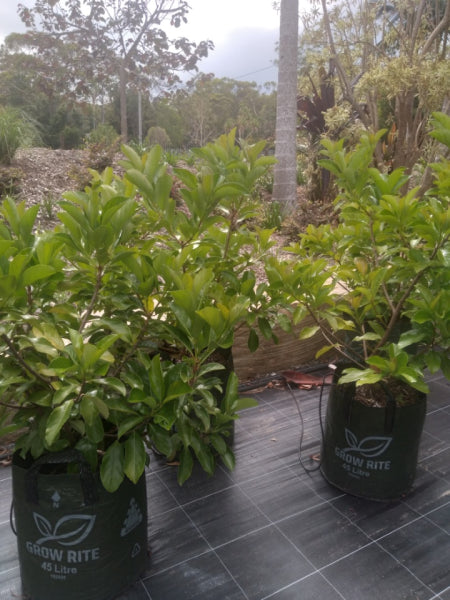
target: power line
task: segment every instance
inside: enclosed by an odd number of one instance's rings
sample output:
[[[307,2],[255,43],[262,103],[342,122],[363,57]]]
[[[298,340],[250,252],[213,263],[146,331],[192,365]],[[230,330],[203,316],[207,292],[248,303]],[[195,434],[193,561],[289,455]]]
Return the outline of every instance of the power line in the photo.
[[[271,69],[276,68],[275,65],[270,65],[272,66],[267,67],[251,72],[238,76],[231,78],[234,79],[241,79],[249,76],[255,74],[266,71]]]

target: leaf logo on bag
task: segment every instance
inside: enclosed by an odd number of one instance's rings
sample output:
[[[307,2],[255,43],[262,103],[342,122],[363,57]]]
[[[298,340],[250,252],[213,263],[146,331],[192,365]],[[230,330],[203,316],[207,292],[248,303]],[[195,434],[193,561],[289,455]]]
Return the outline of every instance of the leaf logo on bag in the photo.
[[[346,453],[351,451],[358,452],[364,457],[371,458],[379,456],[386,451],[392,441],[392,437],[376,436],[369,436],[364,438],[359,441],[353,432],[346,428],[345,429],[345,436],[348,446],[348,447],[342,450]]]
[[[40,545],[50,541],[55,541],[64,546],[73,546],[80,543],[89,535],[93,528],[96,517],[95,515],[68,515],[59,519],[53,528],[49,520],[43,516],[34,512],[33,516],[36,526],[43,537],[35,542]]]

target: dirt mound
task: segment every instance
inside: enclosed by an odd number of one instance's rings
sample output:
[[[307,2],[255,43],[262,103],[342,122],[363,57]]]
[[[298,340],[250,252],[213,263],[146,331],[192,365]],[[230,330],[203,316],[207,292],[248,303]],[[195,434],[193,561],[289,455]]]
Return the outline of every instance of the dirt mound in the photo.
[[[40,208],[38,215],[38,224],[42,229],[55,222],[56,204],[61,198],[65,191],[80,189],[80,178],[89,176],[87,164],[88,154],[85,150],[55,150],[44,148],[26,148],[18,151],[11,166],[20,171],[21,175],[18,185],[18,201],[25,200],[28,205],[38,204]]]
[[[36,204],[40,206],[37,222],[41,229],[52,227],[56,223],[57,203],[66,191],[83,189],[90,180],[89,167],[97,169],[97,165],[92,164],[93,158],[88,150],[70,150],[39,148],[26,148],[18,151],[10,168],[15,172],[17,193],[13,194],[20,200],[25,200],[28,205]],[[298,201],[297,210],[291,214],[275,237],[277,246],[284,246],[297,239],[298,233],[304,230],[308,224],[317,225],[328,222],[332,213],[332,208],[329,203],[313,203],[308,200],[304,186],[299,186],[297,196]],[[122,171],[117,166],[117,161],[121,158],[120,154],[115,156],[113,167],[115,171]]]

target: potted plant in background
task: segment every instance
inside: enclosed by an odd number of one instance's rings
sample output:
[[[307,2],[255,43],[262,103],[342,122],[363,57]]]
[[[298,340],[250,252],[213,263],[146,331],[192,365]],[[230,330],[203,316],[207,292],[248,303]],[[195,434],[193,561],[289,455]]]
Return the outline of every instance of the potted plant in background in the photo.
[[[182,207],[171,194],[173,182],[161,161],[161,150],[158,146],[141,158],[130,148],[125,149],[126,159],[122,164],[126,168],[125,180],[132,183],[142,202],[146,215],[141,232],[141,249],[155,273],[156,284],[149,297],[153,310],[153,321],[158,323],[158,344],[163,354],[184,365],[183,381],[198,381],[197,391],[179,404],[170,448],[165,444],[158,450],[179,460],[178,480],[181,484],[191,473],[194,459],[199,460],[205,470],[211,474],[218,455],[230,469],[234,464],[234,457],[227,444],[237,408],[251,405],[252,400],[242,399],[236,404],[238,380],[233,370],[231,351],[236,327],[248,327],[248,348],[253,351],[258,347],[259,333],[270,338],[279,317],[276,301],[268,292],[268,283],[257,281],[255,270],[265,262],[273,245],[271,231],[248,226],[257,211],[257,204],[251,196],[257,180],[264,175],[274,161],[273,157],[261,155],[265,142],[238,145],[233,131],[194,151],[197,169],[177,168],[173,170],[181,185]],[[140,267],[134,270],[137,278],[141,272]],[[222,389],[227,391],[222,401]]]
[[[309,314],[314,323],[300,333],[305,339],[320,331],[324,338],[324,346],[317,356],[332,350],[338,358],[338,367],[328,404],[321,460],[321,472],[330,483],[353,494],[379,500],[398,498],[410,489],[414,478],[420,437],[425,416],[426,369],[433,373],[440,370],[450,379],[450,218],[449,197],[450,163],[443,160],[433,166],[435,177],[434,187],[423,197],[418,197],[415,188],[403,195],[402,190],[409,179],[400,168],[387,175],[370,166],[374,148],[382,134],[364,135],[355,150],[345,151],[343,140],[336,142],[324,141],[324,165],[335,175],[339,193],[335,201],[339,223],[335,226],[310,227],[290,249],[294,256],[293,260],[282,262],[272,259],[267,272],[271,285],[285,295],[295,324]],[[433,136],[450,146],[450,118],[437,112],[434,116]]]
[[[254,180],[269,167],[271,160],[260,156],[261,146],[239,149],[232,133],[198,152],[198,172],[179,171],[186,205],[177,208],[171,194],[173,179],[168,174],[159,147],[141,157],[125,146],[125,176],[117,177],[109,167],[101,174],[92,171],[92,183],[82,192],[67,192],[58,215],[62,225],[41,234],[33,230],[38,209],[4,200],[0,230],[1,402],[9,417],[3,415],[0,435],[18,431],[13,466],[13,492],[23,588],[35,599],[67,598],[104,599],[135,579],[146,563],[146,493],[144,471],[148,458],[147,447],[155,447],[169,458],[178,452],[180,484],[190,475],[195,458],[208,473],[213,473],[218,456],[231,469],[235,461],[227,440],[238,410],[252,402],[238,397],[237,378],[231,371],[226,383],[218,376],[223,368],[214,356],[232,346],[234,328],[241,322],[269,324],[265,320],[273,311],[264,287],[257,288],[251,264],[270,247],[269,232],[247,232],[245,221],[250,213],[250,193]],[[241,249],[245,237],[248,249]]]

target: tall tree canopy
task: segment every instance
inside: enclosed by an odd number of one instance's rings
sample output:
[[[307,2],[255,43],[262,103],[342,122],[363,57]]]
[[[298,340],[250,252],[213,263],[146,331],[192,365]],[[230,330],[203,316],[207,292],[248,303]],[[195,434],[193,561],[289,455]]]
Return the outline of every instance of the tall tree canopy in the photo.
[[[196,44],[183,37],[170,39],[167,33],[168,26],[178,27],[182,22],[186,22],[190,5],[184,0],[36,0],[32,9],[19,4],[19,14],[28,29],[21,41],[34,51],[52,72],[63,72],[69,83],[70,91],[78,97],[88,96],[92,102],[92,96],[108,95],[110,86],[118,82],[120,93],[121,130],[123,139],[127,139],[128,132],[126,102],[127,87],[146,90],[176,83],[179,79],[178,72],[195,70],[198,61],[207,54],[212,45],[208,40]]]

